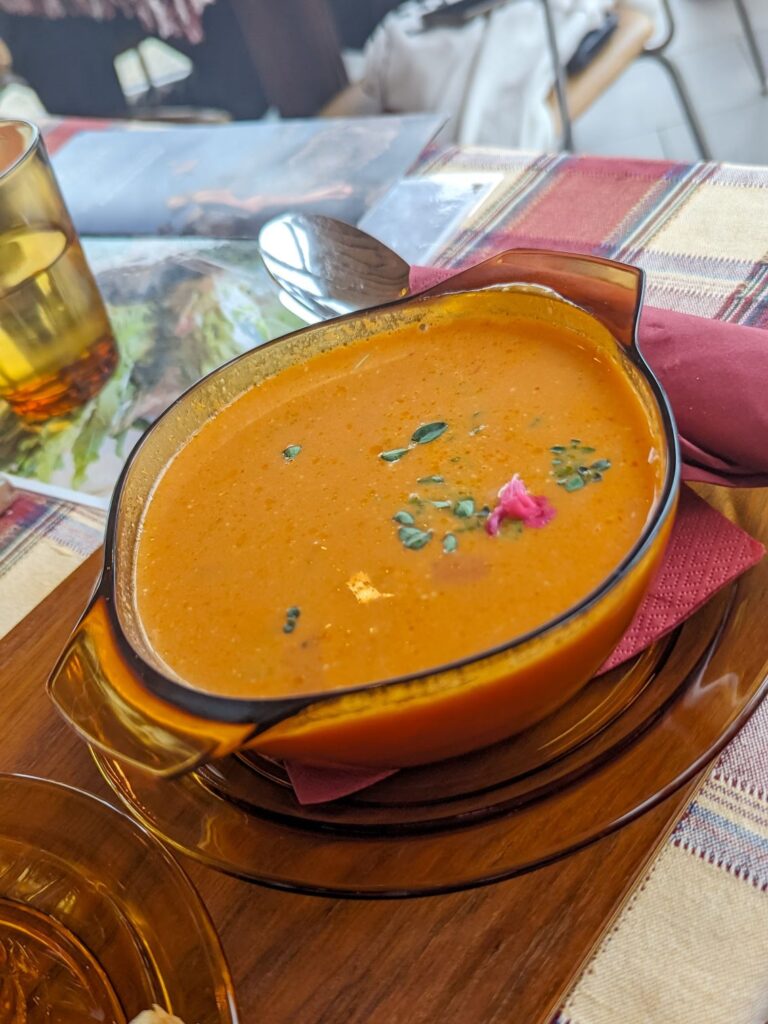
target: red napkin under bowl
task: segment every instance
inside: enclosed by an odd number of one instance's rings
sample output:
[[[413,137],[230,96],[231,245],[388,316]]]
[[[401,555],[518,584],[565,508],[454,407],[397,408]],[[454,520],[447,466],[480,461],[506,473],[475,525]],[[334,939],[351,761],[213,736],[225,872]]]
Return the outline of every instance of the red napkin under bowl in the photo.
[[[639,325],[639,347],[671,400],[679,431],[684,479],[734,486],[768,486],[768,406],[763,393],[768,385],[768,338],[762,330],[644,306]],[[764,554],[764,547],[689,490],[684,488],[664,562],[629,629],[601,671],[617,667],[681,624],[716,592],[759,561]],[[334,800],[361,790],[393,773],[346,767],[316,766],[289,762],[285,766],[299,802],[306,805]],[[413,267],[409,278],[414,294],[449,278],[457,271]]]

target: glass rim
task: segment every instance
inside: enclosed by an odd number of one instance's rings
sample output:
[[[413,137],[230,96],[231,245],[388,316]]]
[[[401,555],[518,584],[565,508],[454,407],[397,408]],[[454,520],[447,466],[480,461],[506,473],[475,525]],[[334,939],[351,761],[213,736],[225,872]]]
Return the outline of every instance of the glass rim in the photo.
[[[0,167],[0,187],[6,178],[18,169],[41,148],[42,137],[39,127],[32,122],[22,118],[10,118],[0,117],[0,132],[4,128],[10,126],[21,128],[28,130],[30,134],[24,149],[8,166]]]

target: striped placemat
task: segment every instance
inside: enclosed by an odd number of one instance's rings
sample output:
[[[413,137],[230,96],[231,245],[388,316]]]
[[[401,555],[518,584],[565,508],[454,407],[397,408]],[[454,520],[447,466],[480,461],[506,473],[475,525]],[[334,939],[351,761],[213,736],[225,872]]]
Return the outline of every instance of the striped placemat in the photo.
[[[20,622],[101,544],[106,516],[103,510],[20,490],[11,504],[0,516],[0,639]]]

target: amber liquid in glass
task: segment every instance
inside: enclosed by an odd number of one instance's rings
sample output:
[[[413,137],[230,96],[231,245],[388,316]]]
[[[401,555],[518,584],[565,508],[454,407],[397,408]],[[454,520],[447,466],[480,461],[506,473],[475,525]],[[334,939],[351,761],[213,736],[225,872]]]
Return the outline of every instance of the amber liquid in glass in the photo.
[[[0,234],[0,395],[18,415],[32,420],[61,415],[80,405],[99,390],[116,365],[117,351],[103,304],[78,241],[62,228],[52,225],[25,225]]]
[[[93,1021],[102,1024],[125,1024],[126,1019],[119,1002],[100,964],[79,940],[52,918],[18,902],[0,898],[0,1024],[88,1024]]]

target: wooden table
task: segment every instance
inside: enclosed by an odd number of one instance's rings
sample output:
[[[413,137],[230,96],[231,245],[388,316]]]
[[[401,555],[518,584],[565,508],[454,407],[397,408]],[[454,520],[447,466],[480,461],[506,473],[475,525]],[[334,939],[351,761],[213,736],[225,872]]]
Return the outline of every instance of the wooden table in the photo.
[[[243,1021],[247,1024],[389,1024],[405,1020],[414,1024],[547,1024],[578,970],[696,787],[693,783],[621,831],[552,866],[502,884],[455,895],[403,901],[338,901],[279,893],[228,878],[189,861],[184,863],[210,909],[232,967]],[[98,556],[94,555],[0,643],[0,718],[6,727],[1,769],[53,778],[82,788],[115,802],[83,745],[58,716],[44,693],[44,681],[89,593],[98,569]]]

